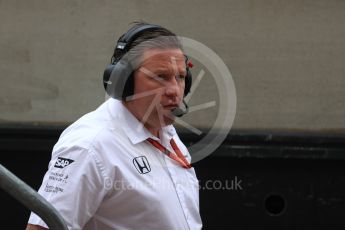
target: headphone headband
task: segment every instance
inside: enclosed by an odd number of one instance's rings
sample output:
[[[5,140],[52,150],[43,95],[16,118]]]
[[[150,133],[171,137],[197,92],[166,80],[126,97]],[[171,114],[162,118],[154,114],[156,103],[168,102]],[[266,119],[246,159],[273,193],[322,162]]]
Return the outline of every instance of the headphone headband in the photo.
[[[147,30],[155,29],[159,29],[162,28],[161,26],[152,24],[148,24],[150,25],[145,25],[137,27],[135,27],[126,32],[123,37],[121,37],[117,43],[116,48],[114,49],[119,49],[124,51],[127,52],[128,50],[128,46],[143,32]]]

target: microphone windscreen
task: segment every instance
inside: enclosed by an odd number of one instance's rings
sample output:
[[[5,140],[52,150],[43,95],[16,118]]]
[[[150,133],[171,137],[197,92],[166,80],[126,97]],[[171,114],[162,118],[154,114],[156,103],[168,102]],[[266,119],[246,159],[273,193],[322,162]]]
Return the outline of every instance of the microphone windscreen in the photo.
[[[177,117],[181,117],[186,114],[188,113],[189,108],[187,104],[183,98],[182,103],[183,106],[180,105],[179,107],[175,108],[172,110],[171,111],[173,115]]]
[[[171,110],[172,114],[177,117],[181,117],[185,114],[185,110],[184,112],[181,108],[173,108],[175,109]]]

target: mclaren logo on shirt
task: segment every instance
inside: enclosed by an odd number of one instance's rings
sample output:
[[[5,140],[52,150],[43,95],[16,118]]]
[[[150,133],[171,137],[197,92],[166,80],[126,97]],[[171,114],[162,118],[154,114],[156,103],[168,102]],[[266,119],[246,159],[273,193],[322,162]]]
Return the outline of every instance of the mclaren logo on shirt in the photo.
[[[137,157],[133,159],[133,163],[135,167],[138,171],[139,173],[144,174],[145,174],[151,171],[151,169],[148,161],[146,157],[144,156],[141,156]]]
[[[59,157],[58,158],[54,166],[54,167],[59,168],[64,168],[70,164],[74,162],[75,161],[70,159]]]

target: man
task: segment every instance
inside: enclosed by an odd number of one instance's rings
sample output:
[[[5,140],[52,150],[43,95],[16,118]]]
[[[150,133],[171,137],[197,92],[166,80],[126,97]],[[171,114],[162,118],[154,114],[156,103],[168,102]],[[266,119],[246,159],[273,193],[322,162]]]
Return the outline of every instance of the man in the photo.
[[[104,83],[107,92],[111,97],[96,110],[84,116],[70,126],[63,132],[54,148],[48,170],[39,191],[62,215],[70,229],[102,230],[119,229],[201,229],[201,222],[199,211],[198,181],[194,170],[190,165],[191,159],[187,149],[180,140],[172,124],[175,119],[175,115],[180,116],[186,113],[186,108],[181,108],[184,96],[188,94],[191,84],[191,78],[186,57],[183,52],[181,45],[175,34],[160,26],[143,23],[137,23],[119,39],[112,60],[112,64],[105,70]],[[27,230],[47,229],[47,225],[32,212]]]

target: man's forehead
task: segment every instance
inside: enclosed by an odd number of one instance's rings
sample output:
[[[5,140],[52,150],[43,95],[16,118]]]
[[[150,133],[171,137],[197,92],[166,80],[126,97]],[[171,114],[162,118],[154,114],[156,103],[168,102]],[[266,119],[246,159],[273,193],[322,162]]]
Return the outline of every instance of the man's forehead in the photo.
[[[184,62],[185,61],[185,57],[183,53],[180,49],[150,49],[145,51],[144,51],[143,55],[142,64],[148,63],[153,64],[153,63],[157,63],[157,64],[165,62],[174,63],[183,61]]]

